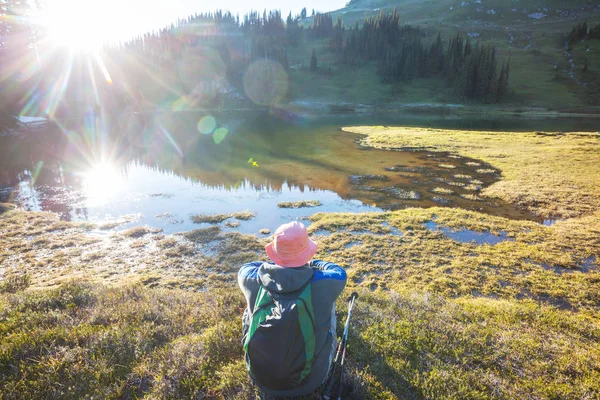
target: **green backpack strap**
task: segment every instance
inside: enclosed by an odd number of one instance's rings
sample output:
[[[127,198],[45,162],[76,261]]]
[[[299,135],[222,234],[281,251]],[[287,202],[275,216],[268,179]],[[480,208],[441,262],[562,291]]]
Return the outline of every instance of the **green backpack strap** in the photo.
[[[298,317],[305,344],[306,354],[306,361],[300,378],[301,382],[305,377],[309,375],[311,371],[315,353],[315,336],[314,311],[312,301],[312,293],[311,286],[309,283],[304,289],[298,298],[297,304],[298,310]]]
[[[248,349],[248,345],[250,340],[256,331],[259,325],[264,322],[271,313],[271,310],[267,306],[274,303],[272,297],[266,289],[261,285],[257,294],[250,326],[244,344],[244,349],[247,354]]]

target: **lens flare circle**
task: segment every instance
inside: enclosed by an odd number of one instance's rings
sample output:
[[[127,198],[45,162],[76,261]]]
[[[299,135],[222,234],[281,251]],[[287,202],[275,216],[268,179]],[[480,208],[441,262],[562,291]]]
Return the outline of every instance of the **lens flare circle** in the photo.
[[[229,131],[225,128],[221,127],[221,128],[216,129],[213,134],[213,139],[215,143],[216,144],[220,144],[225,138],[228,135]]]
[[[269,106],[281,103],[288,93],[289,83],[288,75],[283,66],[276,61],[268,59],[261,59],[252,63],[246,71],[243,77],[243,83],[245,92],[250,99],[256,104],[264,106]]]
[[[205,134],[212,134],[216,127],[216,119],[211,116],[203,116],[199,121],[197,125],[197,128],[200,133]]]

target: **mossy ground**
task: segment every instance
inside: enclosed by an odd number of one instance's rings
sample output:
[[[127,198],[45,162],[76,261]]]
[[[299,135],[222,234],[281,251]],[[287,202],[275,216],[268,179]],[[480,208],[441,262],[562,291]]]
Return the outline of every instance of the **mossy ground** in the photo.
[[[348,370],[359,398],[443,398],[466,399],[505,398],[564,399],[600,398],[600,203],[600,162],[599,139],[594,135],[574,134],[558,135],[454,132],[360,128],[367,144],[383,147],[424,147],[454,152],[486,161],[501,171],[504,179],[483,191],[480,196],[499,196],[543,215],[562,219],[549,227],[528,221],[519,221],[453,208],[411,209],[382,213],[312,215],[310,229],[319,243],[317,257],[339,263],[348,270],[348,289],[360,292],[350,334]],[[263,247],[269,239],[223,231],[216,226],[170,236],[144,228],[108,234],[91,225],[62,222],[50,214],[5,210],[0,216],[0,392],[3,398],[253,398],[255,394],[245,371],[240,339],[243,297],[236,288],[235,272],[243,262],[265,258]],[[458,242],[447,237],[443,230],[429,230],[425,224],[431,221],[443,229],[485,231],[511,239],[494,245]],[[343,322],[346,305],[338,301],[338,325]]]
[[[321,201],[315,200],[301,200],[303,201],[289,202],[281,202],[276,205],[280,208],[298,208],[317,207],[322,205]]]

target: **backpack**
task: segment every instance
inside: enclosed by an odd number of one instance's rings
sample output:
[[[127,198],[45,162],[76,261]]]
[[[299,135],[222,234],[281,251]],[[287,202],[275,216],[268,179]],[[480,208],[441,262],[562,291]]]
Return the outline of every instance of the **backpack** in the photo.
[[[256,299],[254,308],[244,340],[244,348],[246,355],[246,363],[249,374],[257,385],[273,390],[290,390],[301,386],[307,382],[310,375],[315,354],[315,319],[312,301],[310,279],[302,288],[295,292],[282,294],[269,292],[261,283]]]

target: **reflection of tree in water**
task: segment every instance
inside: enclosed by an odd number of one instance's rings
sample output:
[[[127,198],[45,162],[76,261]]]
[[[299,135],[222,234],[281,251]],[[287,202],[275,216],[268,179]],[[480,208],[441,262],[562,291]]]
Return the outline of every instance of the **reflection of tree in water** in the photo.
[[[176,113],[133,113],[129,121],[119,123],[115,129],[108,129],[92,117],[84,121],[65,121],[58,130],[28,136],[24,139],[14,139],[0,151],[9,152],[11,157],[0,157],[2,185],[15,186],[23,180],[35,180],[37,204],[45,210],[57,212],[66,219],[78,213],[85,215],[86,196],[83,175],[98,163],[107,161],[127,178],[130,169],[139,166],[167,175],[175,175],[199,186],[232,191],[239,188],[251,188],[257,191],[280,192],[286,189],[335,191],[342,199],[355,199],[387,209],[438,205],[443,200],[454,206],[498,209],[505,206],[484,203],[479,199],[470,200],[462,195],[473,195],[465,186],[469,182],[457,182],[453,175],[473,176],[482,181],[476,185],[484,187],[499,179],[498,173],[479,175],[474,170],[490,166],[472,167],[465,165],[466,159],[460,161],[437,154],[400,153],[380,150],[360,151],[349,134],[338,134],[328,123],[298,124],[264,113],[227,114],[214,112],[210,114],[209,129],[197,123],[209,113],[180,112]],[[214,134],[219,129],[227,134],[216,141]],[[444,164],[458,164],[450,170],[439,166]],[[439,196],[434,190],[448,190],[444,196]],[[405,199],[404,194],[415,192],[414,196]],[[386,179],[371,179],[380,176],[386,174]],[[358,177],[354,185],[350,176]],[[158,193],[166,188],[156,187]],[[5,190],[0,196],[8,197]]]

